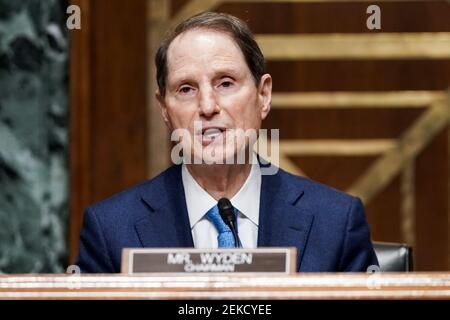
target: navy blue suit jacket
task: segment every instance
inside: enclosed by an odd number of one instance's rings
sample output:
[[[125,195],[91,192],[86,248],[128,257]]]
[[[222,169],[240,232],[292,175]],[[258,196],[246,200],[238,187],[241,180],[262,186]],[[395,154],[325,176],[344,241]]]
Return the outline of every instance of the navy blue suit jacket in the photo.
[[[297,247],[297,270],[304,272],[365,271],[369,265],[379,265],[371,243],[369,229],[365,216],[363,206],[360,200],[311,180],[290,174],[280,169],[275,176],[262,175],[259,225],[257,247]],[[76,263],[84,273],[120,273],[121,253],[123,248],[150,247],[194,247],[181,177],[181,166],[174,165],[153,179],[116,195],[111,198],[91,206],[86,210],[80,238],[80,251]]]

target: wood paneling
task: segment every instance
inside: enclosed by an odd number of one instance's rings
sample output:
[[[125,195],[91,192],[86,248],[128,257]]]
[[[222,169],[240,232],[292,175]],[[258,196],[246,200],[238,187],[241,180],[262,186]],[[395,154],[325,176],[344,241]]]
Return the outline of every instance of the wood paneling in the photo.
[[[95,130],[92,147],[95,152],[94,158],[92,163],[96,178],[92,180],[94,201],[107,197],[119,191],[125,187],[133,185],[146,177],[146,140],[145,136],[146,132],[146,76],[145,71],[147,67],[146,46],[146,21],[143,15],[146,8],[146,1],[140,0],[131,1],[125,5],[123,1],[117,0],[97,0],[92,2],[95,15],[95,25],[93,43],[93,84],[95,88],[93,92],[92,119],[92,126]]]
[[[450,60],[398,60],[394,61],[384,60],[370,61],[309,61],[287,62],[271,62],[267,64],[268,71],[273,76],[274,82],[273,87],[275,91],[383,91],[406,90],[444,90],[448,88],[450,83]]]
[[[70,194],[71,206],[70,251],[72,262],[78,250],[78,240],[83,211],[85,207],[146,179],[146,84],[146,70],[148,62],[146,54],[146,0],[135,0],[127,2],[119,0],[72,1],[82,8],[82,29],[71,31],[71,73],[70,77],[71,89],[71,189]]]
[[[83,24],[81,30],[74,31],[70,32],[70,137],[70,196],[69,200],[70,204],[69,249],[71,262],[73,262],[74,257],[78,250],[79,234],[82,221],[82,213],[86,205],[92,201],[91,186],[91,137],[90,116],[91,100],[91,34],[91,9],[89,4],[89,0],[78,0],[70,2],[83,8],[82,13]]]
[[[270,115],[264,123],[264,127],[269,128],[280,128],[280,139],[293,139],[297,138],[308,139],[370,139],[397,138],[406,129],[424,112],[424,109],[350,109],[344,110],[326,109],[314,110],[309,109],[305,110],[272,110]],[[286,122],[291,125],[285,127]]]
[[[286,33],[345,33],[374,32],[366,28],[366,20],[368,16],[365,9],[371,4],[376,4],[380,7],[382,15],[382,29],[375,32],[425,32],[450,31],[450,7],[446,1],[431,1],[373,2],[374,3],[360,2],[347,3],[345,2],[333,3],[333,1],[322,3],[227,3],[218,7],[219,11],[235,15],[247,22],[255,33],[265,33],[269,34]]]
[[[449,210],[450,193],[448,176],[450,176],[449,155],[449,136],[450,130],[446,129],[440,133],[416,160],[416,243],[414,255],[418,257],[415,264],[416,270],[425,270],[434,271],[446,269],[450,269],[450,257]]]
[[[33,275],[0,275],[0,299],[35,299],[40,300],[63,299],[89,300],[106,299],[134,300],[143,299],[175,300],[180,299],[214,299],[218,302],[227,304],[226,300],[273,300],[324,300],[403,300],[450,299],[450,273],[389,273],[381,274],[363,273],[358,274],[350,273],[307,273],[292,275],[285,275],[253,273],[238,276],[229,274],[202,276],[194,274],[162,274],[156,276],[118,274],[112,275],[85,275],[76,277],[65,275],[52,275],[44,274],[37,277]],[[180,307],[172,303],[166,314],[175,314]],[[282,308],[275,303],[273,315]],[[316,304],[322,306],[322,301]],[[145,304],[151,308],[152,304]],[[80,315],[83,310],[78,310]]]

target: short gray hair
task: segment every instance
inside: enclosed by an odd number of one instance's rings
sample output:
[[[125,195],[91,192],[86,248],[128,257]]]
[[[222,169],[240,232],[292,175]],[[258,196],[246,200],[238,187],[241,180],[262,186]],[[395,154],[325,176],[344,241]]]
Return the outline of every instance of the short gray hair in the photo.
[[[206,29],[223,32],[230,35],[238,45],[242,52],[254,79],[256,85],[258,85],[262,77],[266,72],[265,59],[251,31],[245,22],[234,16],[225,13],[207,12],[203,12],[192,17],[180,23],[161,43],[158,49],[155,57],[156,73],[157,82],[160,94],[164,97],[166,90],[167,66],[167,51],[172,41],[180,34],[193,29]]]

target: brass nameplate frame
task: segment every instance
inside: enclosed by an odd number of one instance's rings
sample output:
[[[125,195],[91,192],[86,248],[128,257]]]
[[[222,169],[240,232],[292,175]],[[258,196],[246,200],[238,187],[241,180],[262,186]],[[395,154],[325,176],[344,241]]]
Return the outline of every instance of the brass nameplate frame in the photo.
[[[272,248],[238,249],[233,248],[227,249],[208,249],[166,248],[162,249],[146,248],[129,248],[123,249],[122,256],[122,260],[121,273],[128,274],[157,273],[266,273],[291,274],[296,272],[296,248]]]

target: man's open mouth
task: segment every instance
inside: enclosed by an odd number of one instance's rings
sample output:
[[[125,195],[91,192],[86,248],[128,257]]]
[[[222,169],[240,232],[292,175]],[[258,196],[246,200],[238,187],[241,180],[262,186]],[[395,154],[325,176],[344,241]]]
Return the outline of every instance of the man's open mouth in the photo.
[[[224,127],[207,127],[202,129],[201,135],[201,139],[202,143],[204,146],[208,145],[218,139],[223,139],[224,136],[226,132],[226,128]]]

